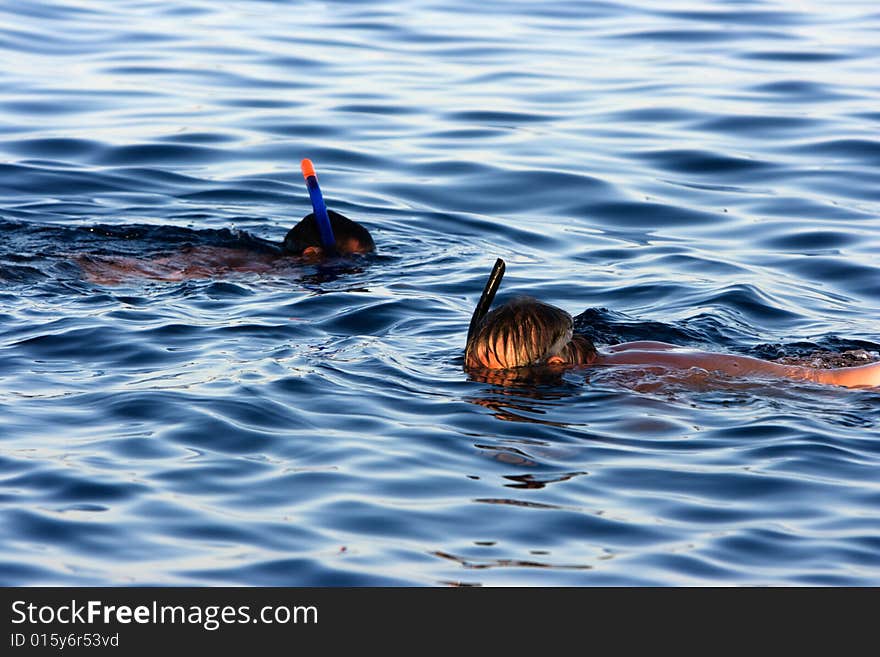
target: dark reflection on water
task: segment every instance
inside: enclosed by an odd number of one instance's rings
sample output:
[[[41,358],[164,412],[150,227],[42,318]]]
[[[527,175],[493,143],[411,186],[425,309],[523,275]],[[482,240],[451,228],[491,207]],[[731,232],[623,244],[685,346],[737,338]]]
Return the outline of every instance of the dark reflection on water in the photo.
[[[509,262],[502,295],[529,294],[579,313],[576,328],[604,344],[644,338],[769,358],[851,349],[880,350],[878,77],[878,12],[868,3],[805,4],[760,1],[664,7],[652,2],[336,3],[80,2],[46,0],[0,6],[0,80],[0,576],[1,584],[399,585],[880,584],[879,392],[619,368],[468,376],[461,355],[469,314],[496,256]],[[83,274],[82,258],[158,258],[200,246],[250,248],[279,239],[309,208],[297,163],[303,156],[316,161],[330,206],[370,226],[380,252],[365,260],[170,282],[134,278],[103,285]]]

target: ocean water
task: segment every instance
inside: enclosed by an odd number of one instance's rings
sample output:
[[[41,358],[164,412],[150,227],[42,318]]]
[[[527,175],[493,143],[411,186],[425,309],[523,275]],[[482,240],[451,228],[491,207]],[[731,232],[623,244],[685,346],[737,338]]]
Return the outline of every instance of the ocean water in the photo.
[[[525,293],[564,307],[601,340],[660,339],[730,353],[795,356],[815,348],[880,350],[880,9],[874,1],[586,2],[274,2],[8,0],[0,6],[0,585],[880,585],[880,391],[606,368],[525,381],[475,379],[462,370],[462,349],[472,309],[496,256],[509,264],[499,299]],[[147,261],[197,245],[240,245],[255,237],[277,240],[310,209],[297,162],[313,158],[329,205],[371,228],[378,253],[357,260],[171,281],[131,278],[104,285],[83,273],[83,257],[127,257]]]

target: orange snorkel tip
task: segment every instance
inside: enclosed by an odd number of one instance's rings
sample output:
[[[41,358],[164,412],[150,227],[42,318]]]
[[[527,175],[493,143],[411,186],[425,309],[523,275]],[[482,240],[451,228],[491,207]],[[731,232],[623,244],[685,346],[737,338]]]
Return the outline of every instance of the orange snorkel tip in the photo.
[[[309,177],[317,177],[315,169],[313,164],[310,159],[303,159],[301,162],[301,170],[306,181]]]

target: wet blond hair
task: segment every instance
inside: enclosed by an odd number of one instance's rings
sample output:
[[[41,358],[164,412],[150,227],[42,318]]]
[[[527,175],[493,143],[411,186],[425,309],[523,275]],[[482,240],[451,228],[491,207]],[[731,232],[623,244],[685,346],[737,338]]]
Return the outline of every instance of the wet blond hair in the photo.
[[[465,366],[469,368],[514,368],[541,364],[549,358],[562,352],[571,340],[573,332],[573,321],[571,315],[560,308],[523,296],[506,303],[487,314],[465,350]]]

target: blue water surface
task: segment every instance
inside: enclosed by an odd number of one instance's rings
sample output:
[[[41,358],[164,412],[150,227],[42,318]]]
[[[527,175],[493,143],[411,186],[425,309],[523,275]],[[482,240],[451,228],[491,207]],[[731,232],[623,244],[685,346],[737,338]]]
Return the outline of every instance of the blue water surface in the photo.
[[[463,373],[461,355],[470,314],[496,256],[509,264],[500,298],[527,293],[580,314],[584,331],[601,321],[606,341],[652,337],[729,353],[880,347],[880,40],[880,10],[874,1],[585,2],[577,1],[216,2],[205,0],[27,0],[0,5],[0,585],[880,585],[880,392],[785,382],[616,370],[578,371],[540,381],[485,381]],[[293,272],[101,283],[83,275],[82,256],[150,258],[188,246],[277,240],[310,209],[298,162],[313,158],[329,206],[369,226],[379,252],[351,263],[304,264]]]

